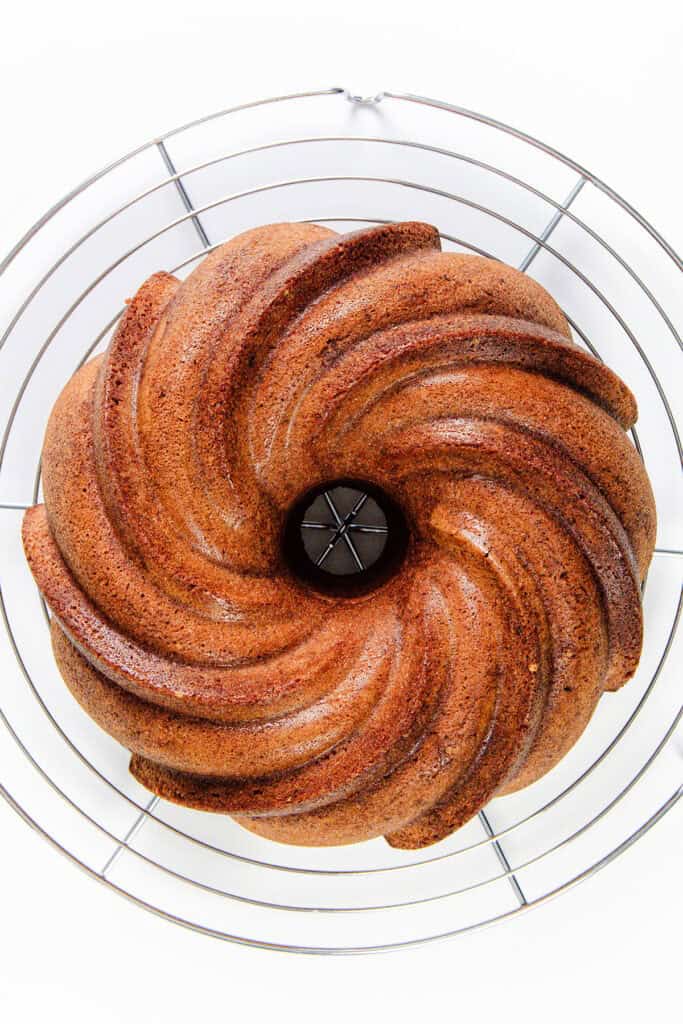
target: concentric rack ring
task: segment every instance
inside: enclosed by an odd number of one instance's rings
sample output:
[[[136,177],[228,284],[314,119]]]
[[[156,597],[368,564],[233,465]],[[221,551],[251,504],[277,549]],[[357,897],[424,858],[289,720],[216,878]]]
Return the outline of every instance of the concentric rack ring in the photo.
[[[670,741],[683,713],[672,677],[682,603],[680,585],[683,550],[676,538],[670,481],[682,453],[674,403],[663,382],[683,350],[668,297],[681,261],[656,230],[622,198],[583,167],[517,129],[448,103],[387,91],[364,97],[336,88],[272,98],[220,111],[157,137],[89,178],[46,213],[0,264],[0,299],[8,317],[0,348],[11,382],[0,449],[0,508],[11,549],[0,592],[10,686],[0,699],[4,799],[39,833],[91,876],[154,914],[215,937],[264,948],[311,953],[375,952],[433,941],[516,916],[589,878],[645,834],[682,797],[680,758]],[[377,842],[347,850],[301,852],[249,837],[224,819],[178,809],[149,796],[128,777],[122,752],[88,722],[56,678],[45,628],[49,615],[30,582],[17,544],[21,510],[40,499],[40,439],[48,410],[68,375],[105,344],[121,313],[120,299],[147,274],[162,267],[179,274],[242,227],[278,219],[317,221],[347,227],[409,218],[437,222],[444,246],[502,259],[536,275],[562,303],[578,342],[621,372],[639,398],[642,425],[632,438],[653,476],[663,534],[645,594],[646,646],[640,673],[622,693],[608,697],[583,741],[548,778],[522,795],[495,802],[470,826],[433,849],[405,854]],[[273,141],[269,127],[284,108],[296,124]],[[392,134],[377,133],[385,116]],[[23,271],[20,290],[11,275]]]

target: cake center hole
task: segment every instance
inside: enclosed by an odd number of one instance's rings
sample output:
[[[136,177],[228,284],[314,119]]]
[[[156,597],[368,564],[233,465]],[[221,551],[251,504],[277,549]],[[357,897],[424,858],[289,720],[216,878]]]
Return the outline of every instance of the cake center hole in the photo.
[[[384,491],[372,484],[361,481],[341,480],[322,485],[302,496],[290,511],[286,525],[283,545],[285,558],[294,574],[303,581],[319,589],[337,593],[356,593],[373,589],[393,573],[402,560],[407,545],[408,533],[404,516],[398,506]]]

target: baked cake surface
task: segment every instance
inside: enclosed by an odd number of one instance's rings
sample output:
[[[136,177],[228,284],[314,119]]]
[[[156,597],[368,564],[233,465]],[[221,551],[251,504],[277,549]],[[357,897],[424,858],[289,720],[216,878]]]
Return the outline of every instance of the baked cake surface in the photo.
[[[654,547],[655,503],[641,459],[624,434],[638,415],[632,393],[613,372],[573,344],[565,317],[541,286],[518,271],[481,257],[441,252],[434,227],[404,222],[341,235],[315,225],[277,224],[247,232],[212,251],[184,283],[164,272],[151,277],[131,300],[106,353],[82,367],[65,387],[51,414],[43,450],[44,503],[26,512],[23,543],[34,577],[52,612],[52,639],[57,663],[72,694],[97,723],[132,752],[131,773],[151,791],[191,807],[231,814],[246,827],[277,841],[308,845],[342,844],[384,835],[394,847],[417,848],[445,838],[495,796],[527,786],[553,767],[581,735],[602,693],[619,687],[636,671],[642,640],[640,587]],[[403,511],[409,527],[408,551],[393,575],[369,593],[347,596],[308,588],[292,574],[282,550],[282,530],[289,508],[313,486],[343,479],[366,480],[381,488]]]

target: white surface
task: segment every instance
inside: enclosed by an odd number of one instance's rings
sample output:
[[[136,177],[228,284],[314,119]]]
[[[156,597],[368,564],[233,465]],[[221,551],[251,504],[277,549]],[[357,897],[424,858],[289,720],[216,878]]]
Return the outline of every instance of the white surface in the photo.
[[[681,248],[678,117],[681,28],[663,5],[650,4],[647,21],[629,21],[623,5],[575,4],[548,23],[548,5],[488,5],[479,16],[453,9],[443,22],[434,3],[420,4],[420,23],[382,3],[365,10],[362,25],[348,9],[329,22],[316,16],[317,5],[295,4],[286,21],[265,15],[270,5],[252,3],[250,20],[210,16],[205,5],[117,4],[93,17],[92,8],[72,3],[42,8],[30,3],[12,12],[1,44],[6,150],[0,183],[7,198],[0,206],[4,250],[53,202],[88,173],[160,130],[237,101],[302,88],[340,84],[365,93],[389,86],[449,99],[517,125],[582,161],[644,212],[676,248]],[[83,877],[32,834],[3,804],[0,808],[3,842],[0,1004],[9,1020],[181,1020],[248,1012],[259,1019],[343,1019],[362,1010],[408,1020],[446,1012],[561,1020],[603,1015],[624,1020],[676,1018],[676,964],[681,914],[681,814],[674,811],[624,857],[576,891],[514,923],[426,950],[350,961],[298,959],[226,946],[155,920]]]

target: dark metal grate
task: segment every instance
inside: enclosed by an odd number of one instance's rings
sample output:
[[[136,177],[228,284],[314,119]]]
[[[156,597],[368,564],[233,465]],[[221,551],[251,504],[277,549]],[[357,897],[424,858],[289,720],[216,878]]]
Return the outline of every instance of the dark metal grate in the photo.
[[[394,500],[376,486],[366,481],[340,480],[326,483],[304,494],[293,506],[288,515],[283,537],[283,555],[292,573],[301,580],[321,591],[339,595],[355,596],[370,591],[388,579],[400,564],[407,548],[409,533],[403,513]]]
[[[363,572],[376,563],[386,546],[388,530],[385,516],[377,502],[365,492],[341,485],[326,490],[313,501],[306,511],[301,526],[303,544],[307,554],[315,566],[335,575],[349,575]],[[363,512],[363,520],[358,519]]]

